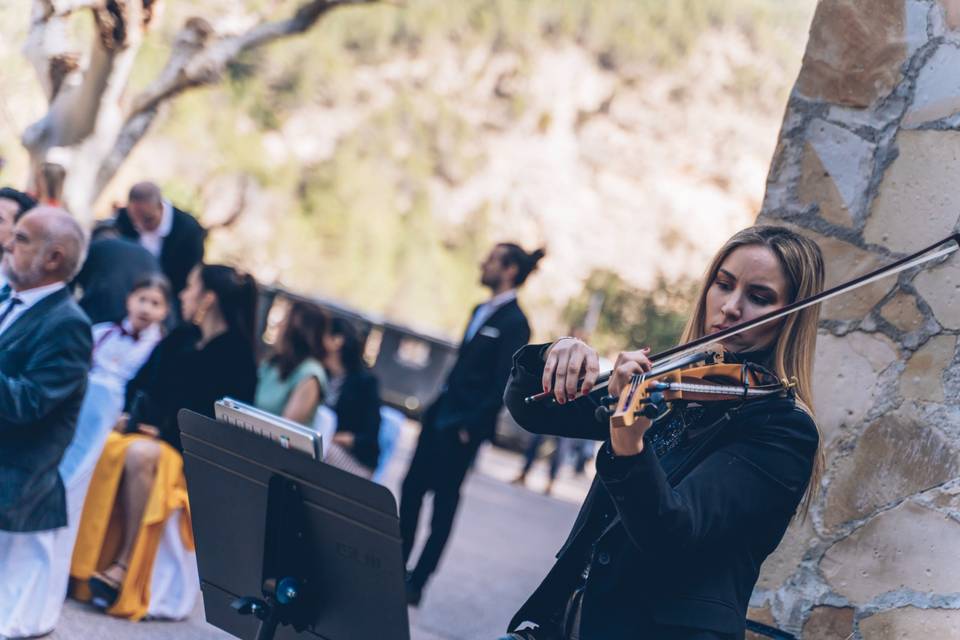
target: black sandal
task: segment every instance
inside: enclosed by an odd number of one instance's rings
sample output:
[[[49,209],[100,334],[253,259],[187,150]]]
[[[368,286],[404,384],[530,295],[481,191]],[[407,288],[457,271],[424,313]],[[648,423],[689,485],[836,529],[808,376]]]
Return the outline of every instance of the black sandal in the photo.
[[[92,594],[91,603],[96,607],[102,609],[107,609],[115,603],[119,596],[120,591],[122,587],[122,580],[118,581],[106,575],[105,572],[97,572],[89,579],[88,583]],[[129,568],[121,562],[115,562],[112,566],[119,566],[124,572],[124,579]]]

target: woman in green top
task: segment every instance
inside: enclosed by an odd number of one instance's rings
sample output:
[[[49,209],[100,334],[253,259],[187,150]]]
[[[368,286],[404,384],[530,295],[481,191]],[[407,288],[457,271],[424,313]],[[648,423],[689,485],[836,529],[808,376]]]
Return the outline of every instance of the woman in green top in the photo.
[[[323,337],[327,330],[329,322],[327,315],[321,308],[311,303],[296,301],[292,305],[280,329],[280,334],[273,353],[259,366],[255,405],[261,409],[311,427],[318,407],[327,393],[327,377],[321,362],[326,354],[323,345]]]

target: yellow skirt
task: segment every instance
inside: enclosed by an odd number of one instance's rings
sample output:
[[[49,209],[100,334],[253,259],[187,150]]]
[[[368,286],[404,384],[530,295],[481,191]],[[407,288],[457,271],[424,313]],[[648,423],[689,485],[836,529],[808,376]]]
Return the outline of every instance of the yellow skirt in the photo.
[[[145,617],[148,611],[153,566],[166,521],[176,511],[182,509],[180,536],[185,548],[191,551],[195,549],[181,454],[164,442],[155,440],[161,448],[154,485],[149,496],[135,541],[128,569],[116,602],[107,610],[108,614],[136,621]],[[127,447],[134,441],[149,438],[140,434],[121,435],[114,432],[109,435],[87,492],[71,564],[71,596],[82,601],[89,601],[91,597],[88,582],[95,572],[105,570],[115,558],[123,539],[122,514],[117,504],[117,493],[122,476]]]

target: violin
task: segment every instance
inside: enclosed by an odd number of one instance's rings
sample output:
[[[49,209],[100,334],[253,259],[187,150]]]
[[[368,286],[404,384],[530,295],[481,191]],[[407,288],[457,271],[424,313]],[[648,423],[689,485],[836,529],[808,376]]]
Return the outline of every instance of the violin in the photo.
[[[597,414],[598,421],[609,416],[613,427],[630,426],[639,416],[654,419],[664,413],[668,404],[677,400],[699,401],[745,399],[782,392],[795,385],[795,381],[768,379],[773,375],[753,365],[726,363],[718,343],[729,337],[779,319],[805,308],[851,291],[877,280],[946,256],[960,249],[960,234],[954,234],[886,266],[748,321],[671,348],[650,357],[654,367],[646,373],[635,375],[617,398],[607,395],[601,398]],[[599,374],[591,395],[607,388],[612,371]],[[544,392],[524,398],[527,404],[554,400],[551,393]],[[764,378],[758,377],[757,369],[764,371]]]
[[[666,367],[662,364],[648,372],[634,375],[619,397],[607,396],[601,399],[596,415],[598,421],[609,419],[611,426],[617,428],[631,426],[640,416],[654,421],[663,416],[671,403],[680,401],[706,402],[728,400],[744,401],[784,393],[795,385],[795,381],[781,380],[765,369],[752,363],[725,362],[725,352],[715,344],[706,350],[671,361]]]

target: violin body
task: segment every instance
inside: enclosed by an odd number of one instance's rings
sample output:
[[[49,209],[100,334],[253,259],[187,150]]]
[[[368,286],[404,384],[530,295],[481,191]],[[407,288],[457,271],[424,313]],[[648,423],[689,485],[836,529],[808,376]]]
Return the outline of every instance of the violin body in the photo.
[[[747,400],[785,392],[793,384],[780,379],[756,364],[725,362],[723,350],[715,348],[683,359],[674,366],[669,363],[659,363],[650,373],[635,375],[631,381],[622,391],[617,401],[615,409],[609,414],[610,424],[614,429],[631,426],[639,419],[655,419],[664,413],[670,404],[676,402],[693,402],[706,403],[718,401]],[[691,366],[691,360],[696,364]]]

